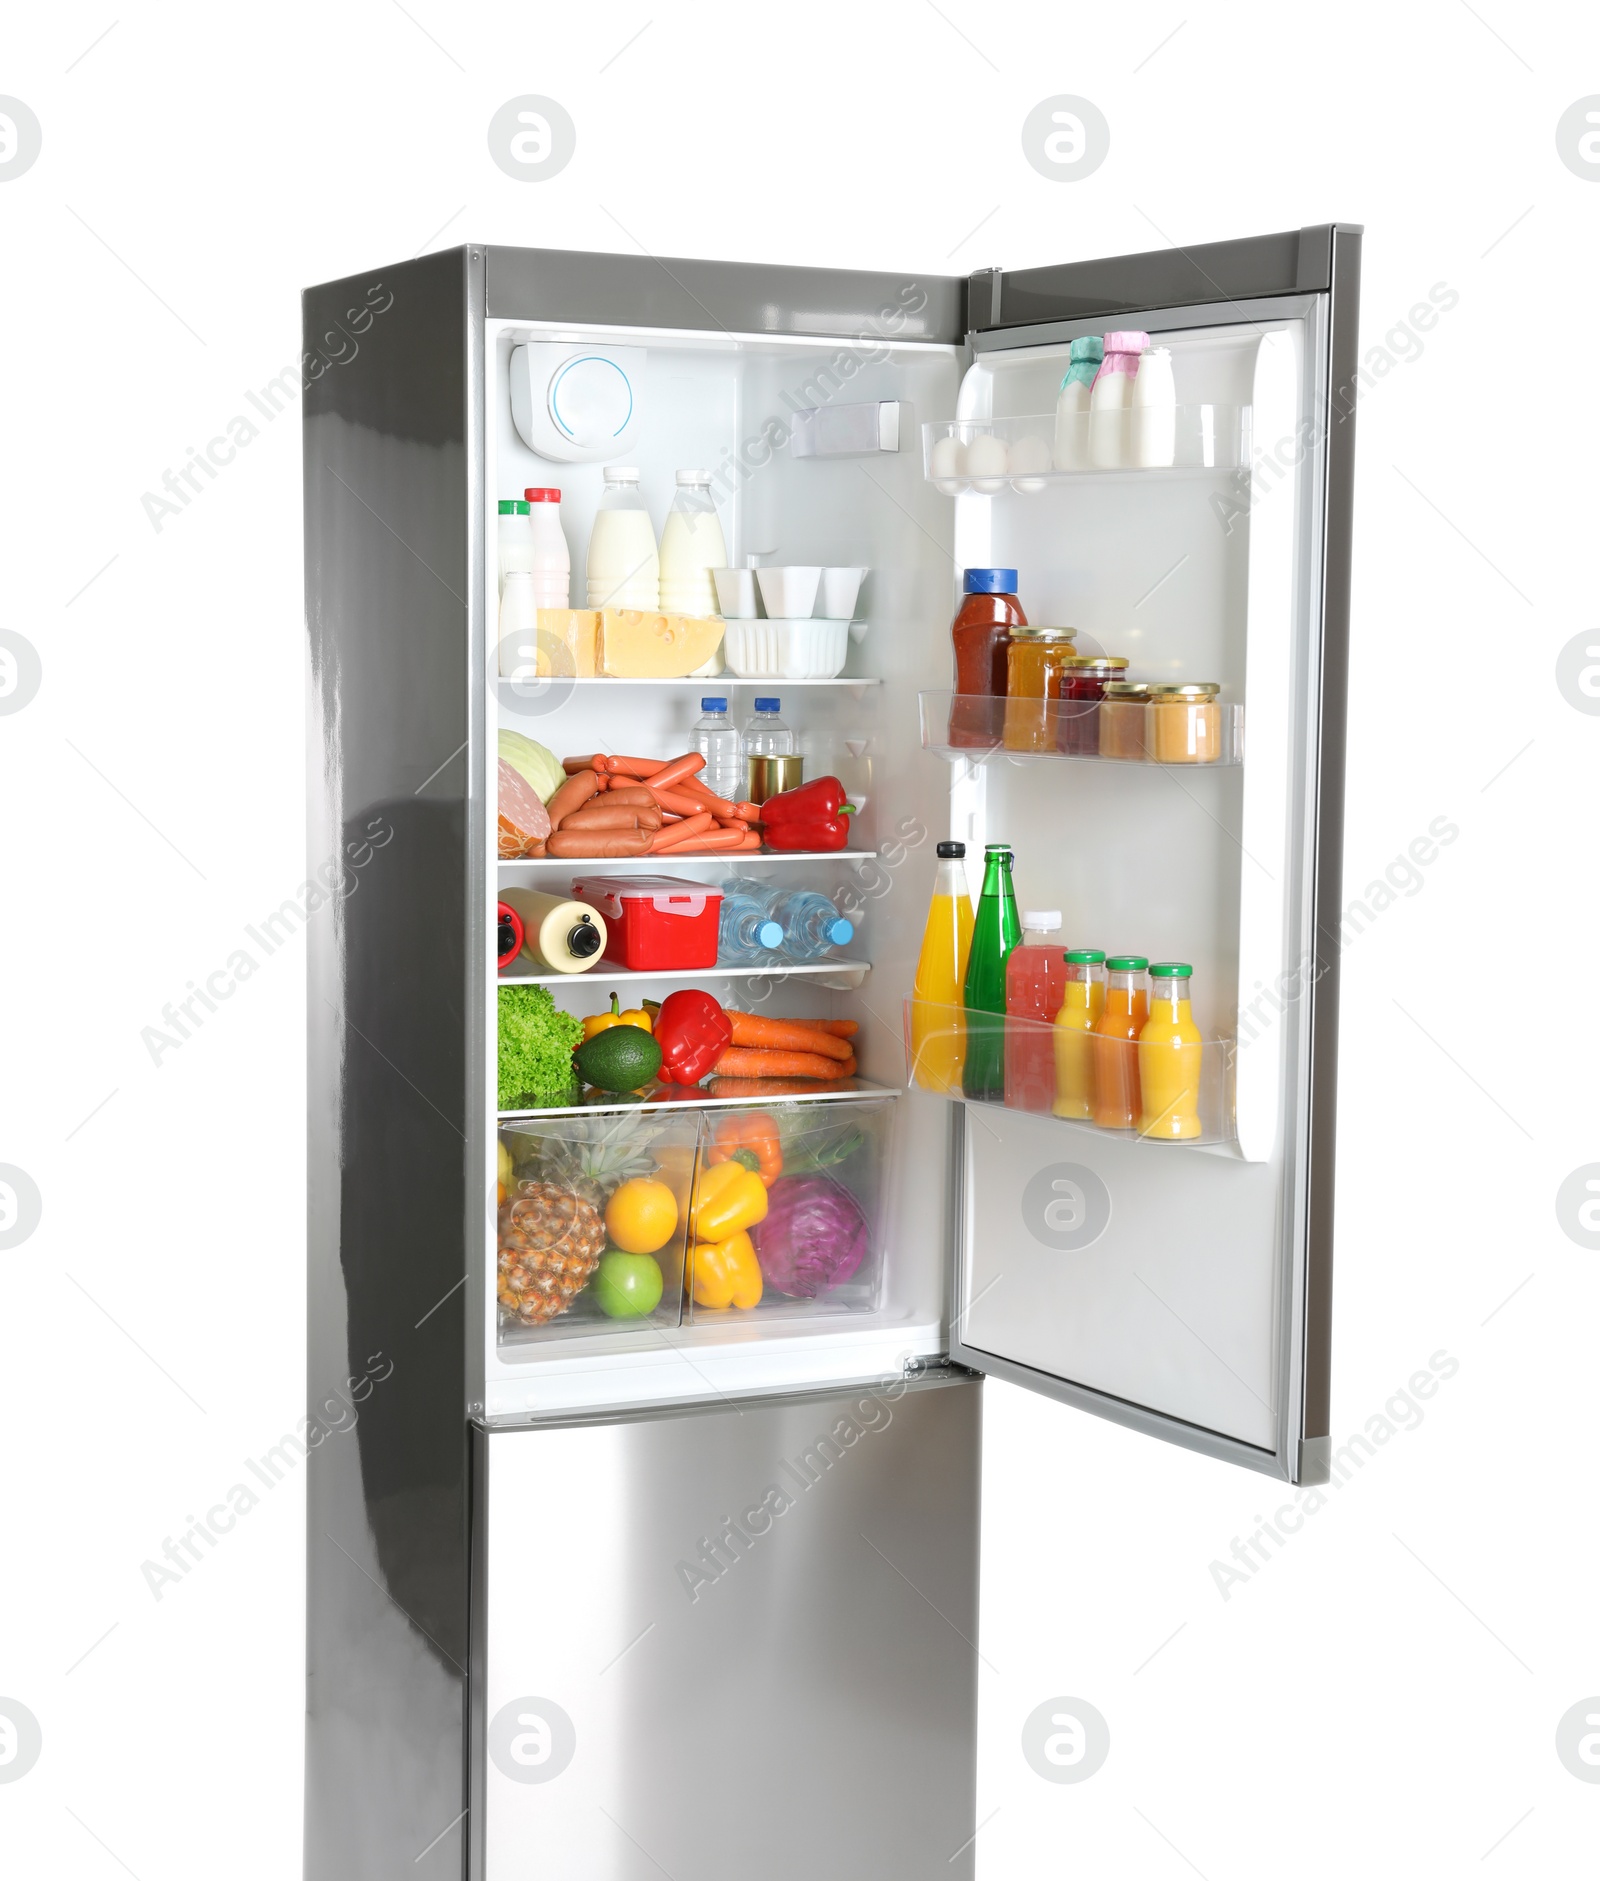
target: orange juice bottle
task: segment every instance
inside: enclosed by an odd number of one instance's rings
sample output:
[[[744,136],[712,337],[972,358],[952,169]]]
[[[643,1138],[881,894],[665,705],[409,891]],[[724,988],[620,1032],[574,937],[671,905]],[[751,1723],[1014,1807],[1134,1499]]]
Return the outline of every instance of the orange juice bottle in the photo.
[[[1094,1078],[1090,1035],[1104,1008],[1106,993],[1105,952],[1097,948],[1069,949],[1064,956],[1066,974],[1062,1003],[1054,1019],[1054,1049],[1056,1088],[1053,1115],[1088,1120],[1094,1116]]]
[[[1191,1015],[1192,966],[1184,963],[1164,962],[1151,965],[1150,1015],[1139,1035],[1138,1068],[1142,1108],[1139,1133],[1162,1140],[1186,1140],[1200,1136],[1199,1096],[1203,1050],[1202,1036]]]
[[[973,911],[964,871],[965,844],[958,842],[939,842],[935,884],[914,980],[911,1016],[912,1082],[926,1090],[960,1094],[966,1039],[964,987],[974,923]]]
[[[1102,1128],[1124,1130],[1136,1128],[1142,1117],[1137,1042],[1148,1018],[1147,957],[1133,954],[1111,955],[1106,961],[1107,985],[1105,1006],[1092,1031],[1092,1063],[1094,1075],[1094,1122]]]

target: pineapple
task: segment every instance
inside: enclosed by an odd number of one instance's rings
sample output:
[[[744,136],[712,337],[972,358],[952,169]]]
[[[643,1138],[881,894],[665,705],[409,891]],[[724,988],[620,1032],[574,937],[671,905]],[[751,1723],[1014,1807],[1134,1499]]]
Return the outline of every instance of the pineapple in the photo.
[[[566,1188],[602,1212],[613,1191],[626,1179],[652,1173],[657,1163],[648,1146],[662,1133],[660,1125],[648,1125],[637,1115],[627,1113],[563,1120],[558,1132],[520,1134],[515,1152],[518,1176]]]
[[[599,1207],[583,1196],[549,1182],[521,1180],[500,1210],[497,1291],[503,1322],[541,1326],[567,1311],[594,1273],[607,1238]]]

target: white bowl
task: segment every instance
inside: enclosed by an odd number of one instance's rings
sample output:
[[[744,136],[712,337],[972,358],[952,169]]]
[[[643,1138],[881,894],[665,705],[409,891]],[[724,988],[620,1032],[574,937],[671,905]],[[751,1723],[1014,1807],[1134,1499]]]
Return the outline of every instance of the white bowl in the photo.
[[[840,618],[853,619],[861,583],[868,570],[864,567],[826,567],[822,570],[821,591],[822,616],[831,619]]]
[[[715,582],[720,611],[725,619],[755,619],[758,613],[755,570],[748,568],[720,568],[711,570]]]
[[[848,654],[850,622],[845,619],[804,619],[728,620],[722,648],[730,671],[740,679],[834,679],[841,673]]]
[[[796,566],[762,567],[756,571],[765,610],[769,619],[804,619],[812,613],[822,572],[820,566]]]

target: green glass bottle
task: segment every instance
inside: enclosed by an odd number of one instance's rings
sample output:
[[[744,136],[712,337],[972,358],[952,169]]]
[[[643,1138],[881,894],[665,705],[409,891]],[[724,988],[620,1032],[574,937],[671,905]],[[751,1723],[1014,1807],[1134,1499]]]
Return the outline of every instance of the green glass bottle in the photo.
[[[1012,881],[1013,853],[1007,844],[997,843],[985,847],[985,872],[975,922],[964,989],[964,1002],[967,1013],[967,1040],[962,1089],[967,1098],[1003,1102],[1005,1093],[1006,962],[1022,936]]]

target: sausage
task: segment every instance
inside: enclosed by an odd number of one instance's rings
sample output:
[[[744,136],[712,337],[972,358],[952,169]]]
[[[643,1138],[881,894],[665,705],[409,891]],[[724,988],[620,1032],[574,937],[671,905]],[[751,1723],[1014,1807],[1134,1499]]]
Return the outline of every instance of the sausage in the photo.
[[[550,798],[545,806],[552,828],[558,827],[567,815],[579,809],[598,792],[598,780],[593,769],[586,769],[569,776]]]
[[[570,776],[584,770],[601,770],[604,760],[604,754],[589,754],[562,759],[563,770]]]
[[[612,782],[607,793],[607,804],[624,804],[644,808],[659,807],[656,799],[645,786],[638,784],[621,784]]]
[[[708,811],[684,819],[680,822],[660,829],[652,845],[652,854],[668,847],[677,847],[680,843],[692,842],[695,837],[712,829],[714,820]]]
[[[653,789],[665,789],[703,769],[706,762],[702,753],[690,752],[656,768],[646,780]]]
[[[613,755],[607,758],[607,767],[615,774],[645,780],[662,768],[661,761],[622,755]]]
[[[671,788],[659,789],[652,784],[644,787],[650,794],[652,801],[657,803],[664,809],[685,817],[707,812],[716,814],[716,804],[721,801],[706,795],[697,797],[684,790]]]
[[[744,849],[746,839],[739,832],[729,829],[717,828],[706,830],[652,848],[652,853],[672,853],[719,852]]]
[[[547,853],[553,857],[572,859],[633,857],[646,854],[651,838],[650,832],[638,829],[601,831],[557,830],[546,841]]]
[[[624,804],[613,806],[608,803],[591,804],[564,817],[560,826],[564,830],[606,831],[637,828],[652,831],[660,828],[660,812],[653,807],[643,808]]]

